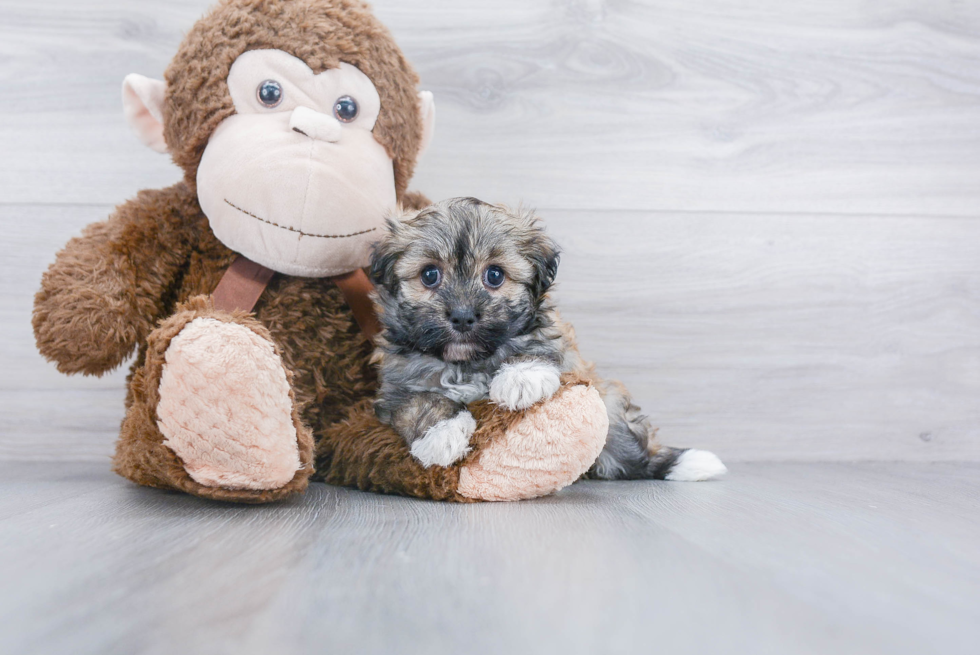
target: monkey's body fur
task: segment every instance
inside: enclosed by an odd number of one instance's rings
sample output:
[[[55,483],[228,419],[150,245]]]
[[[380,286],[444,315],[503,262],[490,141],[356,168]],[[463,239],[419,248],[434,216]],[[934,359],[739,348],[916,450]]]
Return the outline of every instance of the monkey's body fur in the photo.
[[[91,225],[80,238],[71,239],[43,279],[34,317],[39,349],[65,373],[101,374],[120,364],[130,352],[124,343],[138,342],[137,357],[132,366],[124,420],[113,464],[114,471],[142,485],[176,489],[207,498],[255,503],[271,502],[304,490],[310,478],[366,490],[464,502],[477,500],[459,493],[460,469],[478,459],[480,447],[459,466],[423,468],[412,458],[399,435],[376,420],[371,401],[376,391],[376,371],[370,363],[371,349],[337,287],[327,280],[276,275],[251,315],[215,311],[206,299],[236,255],[215,239],[187,184],[181,183],[167,189],[143,192],[119,208],[108,221]],[[267,335],[276,345],[286,367],[291,373],[303,467],[285,487],[265,490],[229,489],[203,485],[192,479],[174,452],[166,446],[155,416],[157,389],[168,343],[187,324],[203,315],[236,322]],[[484,445],[522,419],[523,412],[504,412],[484,401],[471,408],[480,426],[472,442]],[[145,301],[143,312],[122,311],[135,288],[156,297],[156,302]],[[406,199],[424,207],[424,198],[413,194]],[[589,384],[584,379],[569,379],[570,386]]]
[[[142,403],[151,392],[146,371],[162,366],[162,352],[153,346],[165,345],[168,330],[153,332],[156,321],[167,319],[168,323],[182,326],[194,317],[215,312],[199,300],[189,308],[179,308],[195,298],[210,294],[236,255],[215,239],[188,186],[182,183],[160,191],[145,191],[118,209],[108,222],[91,225],[82,237],[70,241],[42,282],[34,320],[42,353],[56,361],[61,372],[100,374],[118,364],[130,353],[123,343],[134,340],[140,345],[131,375],[132,387],[126,403],[131,412],[123,424],[114,469],[121,474],[145,485],[185,487],[203,496],[221,496],[223,490],[196,486],[175,460],[173,452],[162,445],[162,435],[151,440],[160,445],[148,450],[140,447],[149,433],[159,433],[154,424],[132,411],[134,396]],[[293,386],[303,423],[316,433],[343,418],[350,407],[374,392],[377,377],[369,362],[372,347],[362,335],[338,288],[330,280],[276,275],[255,308],[255,318],[236,317],[248,325],[257,322],[269,332],[293,378]],[[141,312],[125,313],[116,309],[129,305],[118,297],[128,295],[136,287],[158,298]],[[143,465],[148,456],[164,464],[169,479],[162,480]],[[295,488],[253,494],[256,500],[266,500]],[[85,281],[77,278],[80,270],[99,271]],[[106,335],[133,332],[127,339],[106,340]],[[304,484],[309,470],[295,484]]]
[[[607,425],[601,400],[588,381],[569,377],[551,400],[522,412],[507,412],[486,403],[470,408],[479,422],[470,456],[452,467],[420,467],[395,431],[378,423],[370,406],[377,380],[370,363],[371,345],[362,335],[343,296],[329,279],[275,275],[252,312],[217,310],[209,297],[237,254],[219,242],[200,206],[196,174],[211,133],[237,112],[225,82],[237,56],[254,49],[279,49],[298,59],[315,75],[346,63],[356,66],[375,84],[383,108],[371,133],[391,158],[395,193],[401,206],[418,209],[428,201],[406,190],[423,137],[424,123],[415,89],[418,79],[384,27],[356,0],[225,0],[192,28],[166,73],[166,90],[155,110],[138,107],[134,127],[147,144],[163,140],[186,179],[167,189],[140,192],[105,221],[91,225],[61,251],[44,277],[35,300],[33,323],[39,351],[63,372],[100,375],[118,366],[136,350],[113,469],[135,482],[216,499],[253,503],[273,501],[304,490],[313,473],[329,483],[357,486],[362,489],[457,501],[518,499],[544,494],[573,482],[596,460]],[[253,395],[277,413],[277,431],[266,429],[264,419],[244,426],[252,442],[222,428],[254,409],[248,402]],[[260,373],[282,385],[256,388]],[[299,129],[282,137],[315,139]]]

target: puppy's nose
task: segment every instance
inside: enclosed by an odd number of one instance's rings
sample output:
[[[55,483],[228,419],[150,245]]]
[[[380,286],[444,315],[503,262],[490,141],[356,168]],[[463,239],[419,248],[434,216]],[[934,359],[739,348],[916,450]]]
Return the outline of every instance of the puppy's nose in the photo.
[[[312,139],[330,142],[335,142],[340,139],[342,127],[336,118],[299,105],[293,110],[290,119],[289,127],[294,131],[304,135]]]
[[[452,326],[455,331],[462,333],[470,331],[482,316],[472,308],[467,307],[455,308],[450,311],[448,317]]]

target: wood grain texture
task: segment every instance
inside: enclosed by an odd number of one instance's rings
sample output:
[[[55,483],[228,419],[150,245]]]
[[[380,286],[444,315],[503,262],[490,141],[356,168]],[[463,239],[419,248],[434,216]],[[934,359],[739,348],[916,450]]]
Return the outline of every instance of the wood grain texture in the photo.
[[[971,220],[886,217],[787,216],[628,212],[548,211],[541,213],[564,251],[556,292],[563,315],[576,326],[584,354],[598,363],[601,374],[623,380],[660,429],[661,439],[670,445],[711,448],[726,460],[980,460],[980,223]],[[0,459],[106,459],[110,454],[122,415],[124,373],[118,372],[100,379],[62,377],[35,352],[29,321],[31,302],[40,274],[59,246],[86,223],[108,214],[109,207],[32,206],[28,209],[0,207],[13,247],[0,266],[0,274],[11,283],[0,297],[0,316],[8,328],[0,352],[9,374],[0,380]]]
[[[420,72],[424,85],[436,93],[439,115],[436,139],[418,174],[416,184],[434,197],[465,195],[558,208],[877,213],[977,216],[980,172],[980,4],[955,0],[856,3],[846,0],[810,3],[661,0],[631,3],[594,0],[406,3],[385,0],[373,3]],[[142,187],[160,186],[179,175],[166,159],[143,150],[123,124],[118,98],[121,79],[131,71],[159,77],[187,27],[207,8],[207,0],[95,0],[90,2],[6,0],[0,9],[0,80],[19,89],[0,108],[0,138],[16,156],[0,160],[6,202],[118,203]]]
[[[626,381],[670,444],[713,448],[728,460],[948,460],[980,458],[980,220],[980,5],[952,0],[854,3],[841,0],[813,3],[653,0],[632,3],[591,1],[406,2],[373,3],[438,99],[438,131],[413,184],[435,198],[465,194],[538,206],[567,251],[559,278],[562,305],[581,333],[583,349],[606,374]],[[183,33],[208,6],[208,0],[92,0],[88,2],[7,0],[0,4],[0,80],[11,89],[0,106],[0,138],[8,155],[0,159],[0,219],[5,227],[0,293],[0,459],[107,459],[122,416],[123,373],[94,380],[60,376],[36,354],[29,326],[30,304],[41,273],[67,238],[142,188],[162,187],[179,178],[176,167],[138,144],[122,120],[118,87],[129,71],[160,77]]]
[[[823,464],[742,465],[719,483],[579,483],[550,498],[521,503],[459,506],[372,495],[316,484],[302,500],[266,507],[228,506],[138,487],[110,475],[98,464],[6,464],[0,465],[0,651],[12,653],[305,653],[633,653],[647,651],[685,653],[973,653],[980,634],[980,526],[980,469],[975,465]]]
[[[0,205],[0,224],[5,225],[4,252],[0,260],[0,277],[4,282],[0,296],[0,320],[5,336],[0,342],[0,360],[4,374],[0,379],[0,458],[59,459],[96,459],[108,463],[123,414],[125,370],[121,370],[99,378],[68,377],[58,373],[53,365],[44,361],[37,352],[30,321],[34,295],[39,286],[41,275],[68,239],[77,235],[86,224],[106,218],[112,208],[108,206]]]
[[[579,212],[545,212],[565,254],[558,277],[560,306],[577,328],[584,353],[598,362],[601,371],[624,381],[654,420],[665,443],[713,449],[726,459],[935,460],[980,459],[980,232],[976,221],[961,219],[826,216]]]

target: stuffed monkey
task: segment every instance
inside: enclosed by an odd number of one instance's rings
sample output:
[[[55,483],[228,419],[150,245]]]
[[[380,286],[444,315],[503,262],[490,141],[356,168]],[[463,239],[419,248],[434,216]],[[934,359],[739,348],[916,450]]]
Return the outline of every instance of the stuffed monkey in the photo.
[[[434,117],[432,94],[416,92],[418,78],[386,30],[358,0],[224,0],[196,24],[184,40],[161,82],[130,74],[123,86],[124,111],[131,126],[149,148],[168,153],[185,174],[182,181],[166,189],[143,191],[67,244],[43,277],[32,322],[40,352],[66,374],[100,375],[118,366],[136,349],[113,470],[137,483],[215,499],[255,503],[273,501],[303,491],[311,477],[368,490],[455,501],[526,498],[547,493],[571,483],[591,466],[602,447],[608,422],[599,394],[584,380],[568,380],[553,398],[524,412],[509,413],[486,403],[472,409],[479,424],[472,454],[455,466],[422,468],[395,432],[377,422],[370,403],[376,387],[370,338],[376,328],[363,271],[385,219],[399,208],[420,208],[428,200],[406,190],[418,155],[431,137]]]

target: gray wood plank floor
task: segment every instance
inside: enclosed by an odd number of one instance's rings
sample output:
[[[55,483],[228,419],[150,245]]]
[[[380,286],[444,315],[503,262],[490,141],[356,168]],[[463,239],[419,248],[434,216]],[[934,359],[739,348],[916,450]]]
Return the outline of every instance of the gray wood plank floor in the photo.
[[[746,464],[734,467],[728,479],[712,483],[578,483],[552,497],[524,503],[459,506],[372,495],[316,484],[303,499],[267,507],[229,506],[137,487],[111,475],[100,463],[0,464],[0,653],[176,653],[626,653],[976,653],[980,623],[980,464]]]

